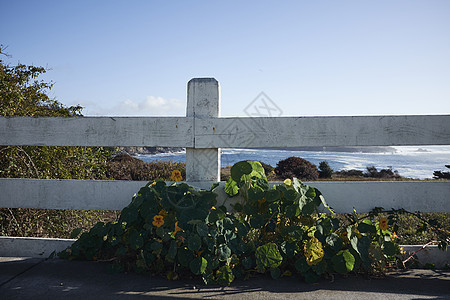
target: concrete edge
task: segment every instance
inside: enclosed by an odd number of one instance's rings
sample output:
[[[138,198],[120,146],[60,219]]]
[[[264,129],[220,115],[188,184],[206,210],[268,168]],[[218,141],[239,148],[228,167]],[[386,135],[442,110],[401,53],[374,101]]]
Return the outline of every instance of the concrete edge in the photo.
[[[50,256],[53,251],[59,252],[65,249],[71,245],[76,240],[72,239],[63,239],[47,238],[25,237],[12,237],[0,236],[0,257],[21,257],[42,258],[46,258]]]

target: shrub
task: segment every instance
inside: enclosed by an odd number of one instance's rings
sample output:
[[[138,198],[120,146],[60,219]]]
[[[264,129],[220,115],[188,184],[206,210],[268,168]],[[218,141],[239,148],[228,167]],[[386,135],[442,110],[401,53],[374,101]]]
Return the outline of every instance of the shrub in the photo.
[[[340,177],[363,177],[364,175],[363,171],[354,169],[349,169],[351,170],[343,170],[335,172],[336,175]]]
[[[331,273],[365,272],[370,273],[383,272],[400,251],[391,229],[393,218],[378,217],[376,212],[360,218],[350,213],[345,224],[338,220],[318,189],[306,185],[294,178],[270,188],[261,163],[251,161],[242,161],[231,167],[231,176],[225,185],[225,192],[230,196],[241,195],[240,200],[233,205],[235,212],[228,212],[224,206],[216,207],[215,185],[211,190],[198,190],[184,183],[168,185],[162,180],[151,181],[136,193],[130,204],[122,210],[118,222],[98,223],[88,232],[83,233],[73,245],[58,254],[60,258],[115,261],[111,266],[111,271],[125,271],[132,270],[139,273],[161,274],[171,279],[194,275],[201,276],[206,284],[228,285],[236,278],[246,278],[256,273],[268,273],[275,279],[295,273],[299,274],[308,282],[314,282]],[[321,205],[333,214],[322,213]],[[78,235],[82,230],[74,230],[74,235]]]
[[[318,177],[318,171],[316,166],[310,162],[306,160],[299,157],[289,157],[289,158],[282,160],[277,163],[277,167],[275,169],[276,174],[283,179],[296,177],[302,180],[316,180]]]
[[[321,161],[319,165],[319,178],[331,178],[333,173],[333,171],[329,165],[326,161]]]
[[[365,177],[378,178],[399,178],[401,177],[398,173],[397,171],[392,171],[392,168],[390,167],[387,169],[381,169],[379,172],[375,166],[369,166],[365,169],[367,169],[366,173],[364,175]]]

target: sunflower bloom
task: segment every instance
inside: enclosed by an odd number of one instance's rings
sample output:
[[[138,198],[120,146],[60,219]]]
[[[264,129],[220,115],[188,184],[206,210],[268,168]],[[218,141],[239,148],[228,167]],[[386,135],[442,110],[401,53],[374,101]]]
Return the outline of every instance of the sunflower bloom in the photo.
[[[285,178],[284,183],[287,187],[289,187],[293,184],[292,183],[291,179],[286,179]]]
[[[164,224],[164,217],[161,215],[156,215],[153,218],[153,220],[152,224],[157,227],[159,228],[160,227]]]
[[[175,231],[174,229],[173,235],[174,235],[178,232],[180,232],[178,231],[184,232],[184,230],[178,226],[178,220],[175,224]]]
[[[382,230],[387,230],[388,228],[388,226],[387,219],[383,217],[383,219],[382,217],[379,221],[379,228]]]
[[[171,178],[170,179],[174,181],[178,182],[182,180],[182,176],[180,171],[178,170],[173,170],[171,176]]]

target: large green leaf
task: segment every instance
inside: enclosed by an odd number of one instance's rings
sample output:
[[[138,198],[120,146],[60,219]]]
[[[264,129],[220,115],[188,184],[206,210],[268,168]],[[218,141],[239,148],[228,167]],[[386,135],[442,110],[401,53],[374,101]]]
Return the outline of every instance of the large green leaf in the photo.
[[[342,246],[342,240],[340,236],[334,233],[333,233],[326,237],[326,242],[330,247],[332,250],[337,251],[341,250]]]
[[[189,264],[190,269],[195,275],[199,275],[204,273],[208,264],[206,259],[202,257],[195,257]]]
[[[241,181],[241,177],[244,175],[247,175],[251,173],[253,169],[251,164],[249,162],[245,161],[240,161],[232,166],[230,172],[231,170],[231,177],[234,181],[238,183]]]
[[[358,226],[358,231],[362,233],[376,233],[376,228],[373,224],[371,220],[367,219],[364,219]]]
[[[278,190],[274,189],[268,191],[266,191],[265,196],[267,202],[272,202],[276,201],[280,199],[280,192]]]
[[[230,177],[227,181],[225,185],[224,190],[228,196],[229,195],[231,197],[237,195],[239,192],[239,187],[237,183]]]
[[[396,247],[394,243],[390,241],[385,241],[383,244],[383,253],[388,256],[392,256],[396,254],[397,252]]]
[[[261,268],[273,268],[277,267],[282,263],[283,259],[282,255],[280,253],[276,244],[274,243],[268,243],[264,245],[257,248],[255,253],[257,265]]]
[[[189,266],[190,263],[193,258],[193,255],[191,251],[190,251],[186,248],[179,248],[177,252],[177,258],[181,265],[185,267]]]
[[[128,234],[127,237],[127,241],[130,247],[131,248],[135,250],[136,250],[142,247],[144,243],[143,237],[140,234],[136,229],[131,229]]]
[[[188,246],[189,250],[194,251],[199,251],[201,247],[201,243],[202,244],[200,236],[196,234],[191,234],[193,235],[189,236],[188,242]]]
[[[208,236],[209,232],[209,228],[205,223],[201,222],[196,225],[196,230],[198,234],[200,237],[204,237]]]
[[[248,201],[253,204],[256,204],[256,202],[263,199],[265,195],[264,196],[264,192],[259,186],[252,188],[248,191]]]
[[[225,265],[223,266],[217,270],[216,275],[216,279],[217,283],[223,286],[229,286],[234,279],[234,277],[233,273],[231,269],[228,265]]]
[[[137,208],[133,206],[128,206],[130,207],[125,207],[122,211],[120,217],[120,221],[122,222],[126,222],[127,224],[131,224],[137,220],[138,216],[138,210]]]
[[[169,249],[167,254],[167,258],[171,259],[169,260],[174,260],[176,256],[177,252],[177,244],[175,240],[172,240],[170,244]]]
[[[353,270],[354,265],[355,263],[355,259],[353,255],[351,254],[349,250],[342,250],[339,252],[334,256],[333,256],[331,260],[333,268],[336,272],[343,274],[347,273]]]
[[[220,244],[217,248],[217,255],[219,260],[222,261],[226,261],[231,255],[231,249],[226,245],[228,244],[222,243],[224,244]]]
[[[249,163],[251,165],[252,169],[251,175],[253,176],[260,177],[265,177],[265,171],[260,162],[256,161],[247,161],[247,163]],[[255,173],[258,173],[258,175],[255,175]]]
[[[301,256],[300,258],[296,260],[294,266],[297,271],[302,274],[304,274],[312,267],[307,264],[305,256]]]

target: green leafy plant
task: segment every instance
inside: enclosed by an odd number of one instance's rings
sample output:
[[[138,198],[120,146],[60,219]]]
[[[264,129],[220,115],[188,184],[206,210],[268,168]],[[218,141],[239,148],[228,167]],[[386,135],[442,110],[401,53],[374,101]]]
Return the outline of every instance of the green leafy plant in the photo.
[[[383,272],[389,264],[394,263],[400,251],[389,229],[388,221],[373,214],[363,219],[356,218],[354,214],[349,214],[346,223],[334,216],[333,210],[326,202],[319,190],[304,184],[296,178],[286,180],[281,184],[269,185],[264,170],[259,162],[243,161],[231,167],[231,176],[224,188],[227,194],[237,200],[231,213],[223,206],[217,207],[216,185],[210,190],[198,190],[183,183],[166,184],[163,180],[151,181],[134,196],[131,203],[123,209],[117,222],[99,223],[88,232],[83,233],[73,245],[58,255],[63,258],[112,261],[111,270],[133,270],[139,273],[161,274],[172,280],[185,276],[201,276],[206,284],[228,285],[236,278],[247,278],[259,273],[269,273],[274,279],[298,273],[308,282],[314,282],[331,273],[365,272],[372,273]]]

